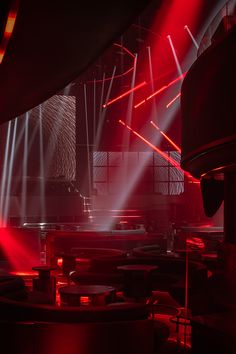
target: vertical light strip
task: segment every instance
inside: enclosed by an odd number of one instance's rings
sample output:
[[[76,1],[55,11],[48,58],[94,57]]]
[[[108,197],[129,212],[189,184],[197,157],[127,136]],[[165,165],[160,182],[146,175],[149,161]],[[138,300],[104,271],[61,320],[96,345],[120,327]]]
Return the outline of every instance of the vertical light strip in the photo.
[[[199,46],[194,37],[192,33],[187,25],[185,25],[184,28],[187,32],[192,40],[193,44],[195,45],[196,49],[199,49]]]
[[[99,117],[97,129],[95,141],[94,145],[95,149],[97,149],[100,142],[102,127],[103,123],[102,122],[102,104],[104,99],[104,95],[105,79],[105,74],[104,72],[102,82],[101,95],[100,100],[99,113]]]
[[[102,107],[102,101],[104,93],[104,80],[103,82],[101,98],[101,102],[99,118],[99,123],[97,131],[96,142],[95,144],[96,148],[97,148],[100,142],[102,131],[107,109]],[[113,83],[114,78],[116,70],[116,65],[113,69],[112,77],[110,81],[106,97],[105,102],[107,103],[109,99],[111,90]],[[104,75],[104,79],[105,81],[105,77]]]
[[[9,148],[10,144],[11,128],[12,123],[11,120],[8,124],[7,134],[5,152],[4,157],[3,172],[2,170],[1,186],[0,205],[0,225],[1,227],[5,225],[4,218],[4,212],[6,196],[6,188],[7,174],[9,158]]]
[[[167,38],[170,44],[171,49],[173,54],[177,69],[179,76],[182,76],[183,74],[176,52],[174,46],[170,35],[168,35]]]
[[[87,157],[87,164],[88,176],[89,194],[88,196],[84,196],[87,197],[91,197],[91,176],[90,159],[90,148],[89,135],[88,118],[88,114],[87,99],[87,95],[86,84],[84,84],[84,104],[85,114],[86,132],[86,139]]]
[[[46,212],[45,193],[45,174],[44,155],[44,150],[43,131],[43,115],[42,106],[40,103],[39,108],[39,141],[40,147],[39,145],[40,152],[39,150],[40,156],[40,175],[41,179],[40,180],[40,212],[41,222],[46,222]]]
[[[7,181],[6,196],[3,217],[4,226],[6,226],[7,225],[9,209],[11,192],[12,177],[14,161],[15,150],[16,140],[16,136],[18,119],[17,117],[14,121],[14,125],[12,141],[11,152],[10,156],[8,172],[7,177]]]
[[[28,161],[28,135],[29,117],[29,113],[27,112],[25,113],[24,128],[24,142],[23,161],[22,175],[21,194],[21,225],[22,225],[27,221],[26,218],[26,209],[27,189],[27,181]]]
[[[95,138],[96,134],[95,136],[96,128],[96,79],[94,79],[93,86],[93,143],[95,143]]]

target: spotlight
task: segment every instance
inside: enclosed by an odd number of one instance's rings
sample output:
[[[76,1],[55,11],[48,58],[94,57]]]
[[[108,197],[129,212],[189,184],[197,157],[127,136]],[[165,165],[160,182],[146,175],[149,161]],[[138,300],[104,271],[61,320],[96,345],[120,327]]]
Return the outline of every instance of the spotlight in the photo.
[[[174,47],[172,40],[170,35],[167,36],[167,37],[169,41],[170,45],[174,58],[176,64],[177,70],[180,76],[183,75],[179,61]]]
[[[199,48],[199,46],[196,41],[192,33],[187,25],[185,25],[184,28],[188,33],[193,42],[193,43],[198,50]]]

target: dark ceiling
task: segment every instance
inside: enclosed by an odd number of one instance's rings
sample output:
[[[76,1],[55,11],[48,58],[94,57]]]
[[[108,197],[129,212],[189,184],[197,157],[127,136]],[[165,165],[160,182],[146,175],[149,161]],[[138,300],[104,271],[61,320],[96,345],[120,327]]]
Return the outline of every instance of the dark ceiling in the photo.
[[[78,76],[117,36],[121,34],[140,12],[149,4],[152,0],[121,0],[114,2],[103,0],[96,2],[89,0],[84,1],[70,0],[20,0],[19,6],[14,30],[6,51],[3,61],[0,66],[0,95],[1,99],[0,112],[0,121],[4,122],[11,119],[44,101]],[[2,2],[0,10],[6,15],[16,0]]]
[[[177,7],[178,13],[174,21],[170,21],[169,27],[172,31],[176,24],[176,34],[181,26],[182,29],[188,12],[189,2],[181,0],[120,0],[116,2],[105,0],[97,2],[90,0],[85,1],[69,0],[8,0],[1,3],[2,25],[13,3],[20,2],[14,30],[6,51],[3,61],[0,65],[0,95],[1,99],[0,112],[0,123],[12,119],[44,101],[81,75],[86,75],[88,79],[96,76],[97,80],[104,70],[112,72],[114,60],[110,57],[119,52],[119,47],[113,47],[111,51],[113,41],[120,43],[122,34],[126,45],[134,53],[139,51],[143,43],[147,46],[153,37],[163,43],[163,52],[158,62],[159,76],[164,75],[173,69],[166,65],[170,55],[166,53],[165,47],[167,42],[166,37],[167,33],[162,33],[163,18],[167,15],[174,3]],[[193,29],[195,34],[198,33],[200,26],[207,18],[215,5],[221,1],[211,0],[206,1],[198,0],[193,0],[193,3],[201,2],[201,10]],[[127,55],[117,70],[123,69],[130,65]],[[99,56],[109,47],[111,47],[103,56]],[[1,38],[4,33],[2,27]]]

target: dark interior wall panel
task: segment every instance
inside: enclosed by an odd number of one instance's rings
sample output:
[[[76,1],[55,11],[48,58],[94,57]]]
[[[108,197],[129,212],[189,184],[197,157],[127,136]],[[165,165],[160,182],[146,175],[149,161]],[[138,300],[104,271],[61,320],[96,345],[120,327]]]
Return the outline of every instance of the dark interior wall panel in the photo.
[[[181,111],[182,109],[182,167],[187,170],[196,175],[219,167],[224,161],[228,163],[233,163],[235,158],[229,156],[232,152],[232,148],[227,149],[226,145],[236,140],[236,123],[235,119],[236,113],[236,88],[235,84],[236,80],[236,48],[235,44],[236,36],[236,28],[233,28],[226,36],[207,49],[196,61],[191,68],[184,80],[182,88]],[[208,151],[212,156],[207,163]],[[204,159],[204,168],[200,165]]]

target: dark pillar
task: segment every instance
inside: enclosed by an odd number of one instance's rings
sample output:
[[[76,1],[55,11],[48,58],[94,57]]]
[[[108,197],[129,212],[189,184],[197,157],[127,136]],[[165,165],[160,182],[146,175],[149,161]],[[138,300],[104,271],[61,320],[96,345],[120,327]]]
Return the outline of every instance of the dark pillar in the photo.
[[[225,172],[224,181],[224,186],[225,184],[224,191],[224,236],[225,242],[224,247],[225,255],[225,276],[231,283],[236,285],[235,281],[236,277],[236,171],[230,172]]]
[[[91,120],[89,109],[86,116],[85,107],[85,101],[83,91],[83,87],[79,87],[77,92],[76,99],[76,178],[80,192],[83,196],[87,197],[91,197],[92,190],[93,184],[93,146],[93,135],[92,118]],[[89,105],[87,99],[87,107]]]

